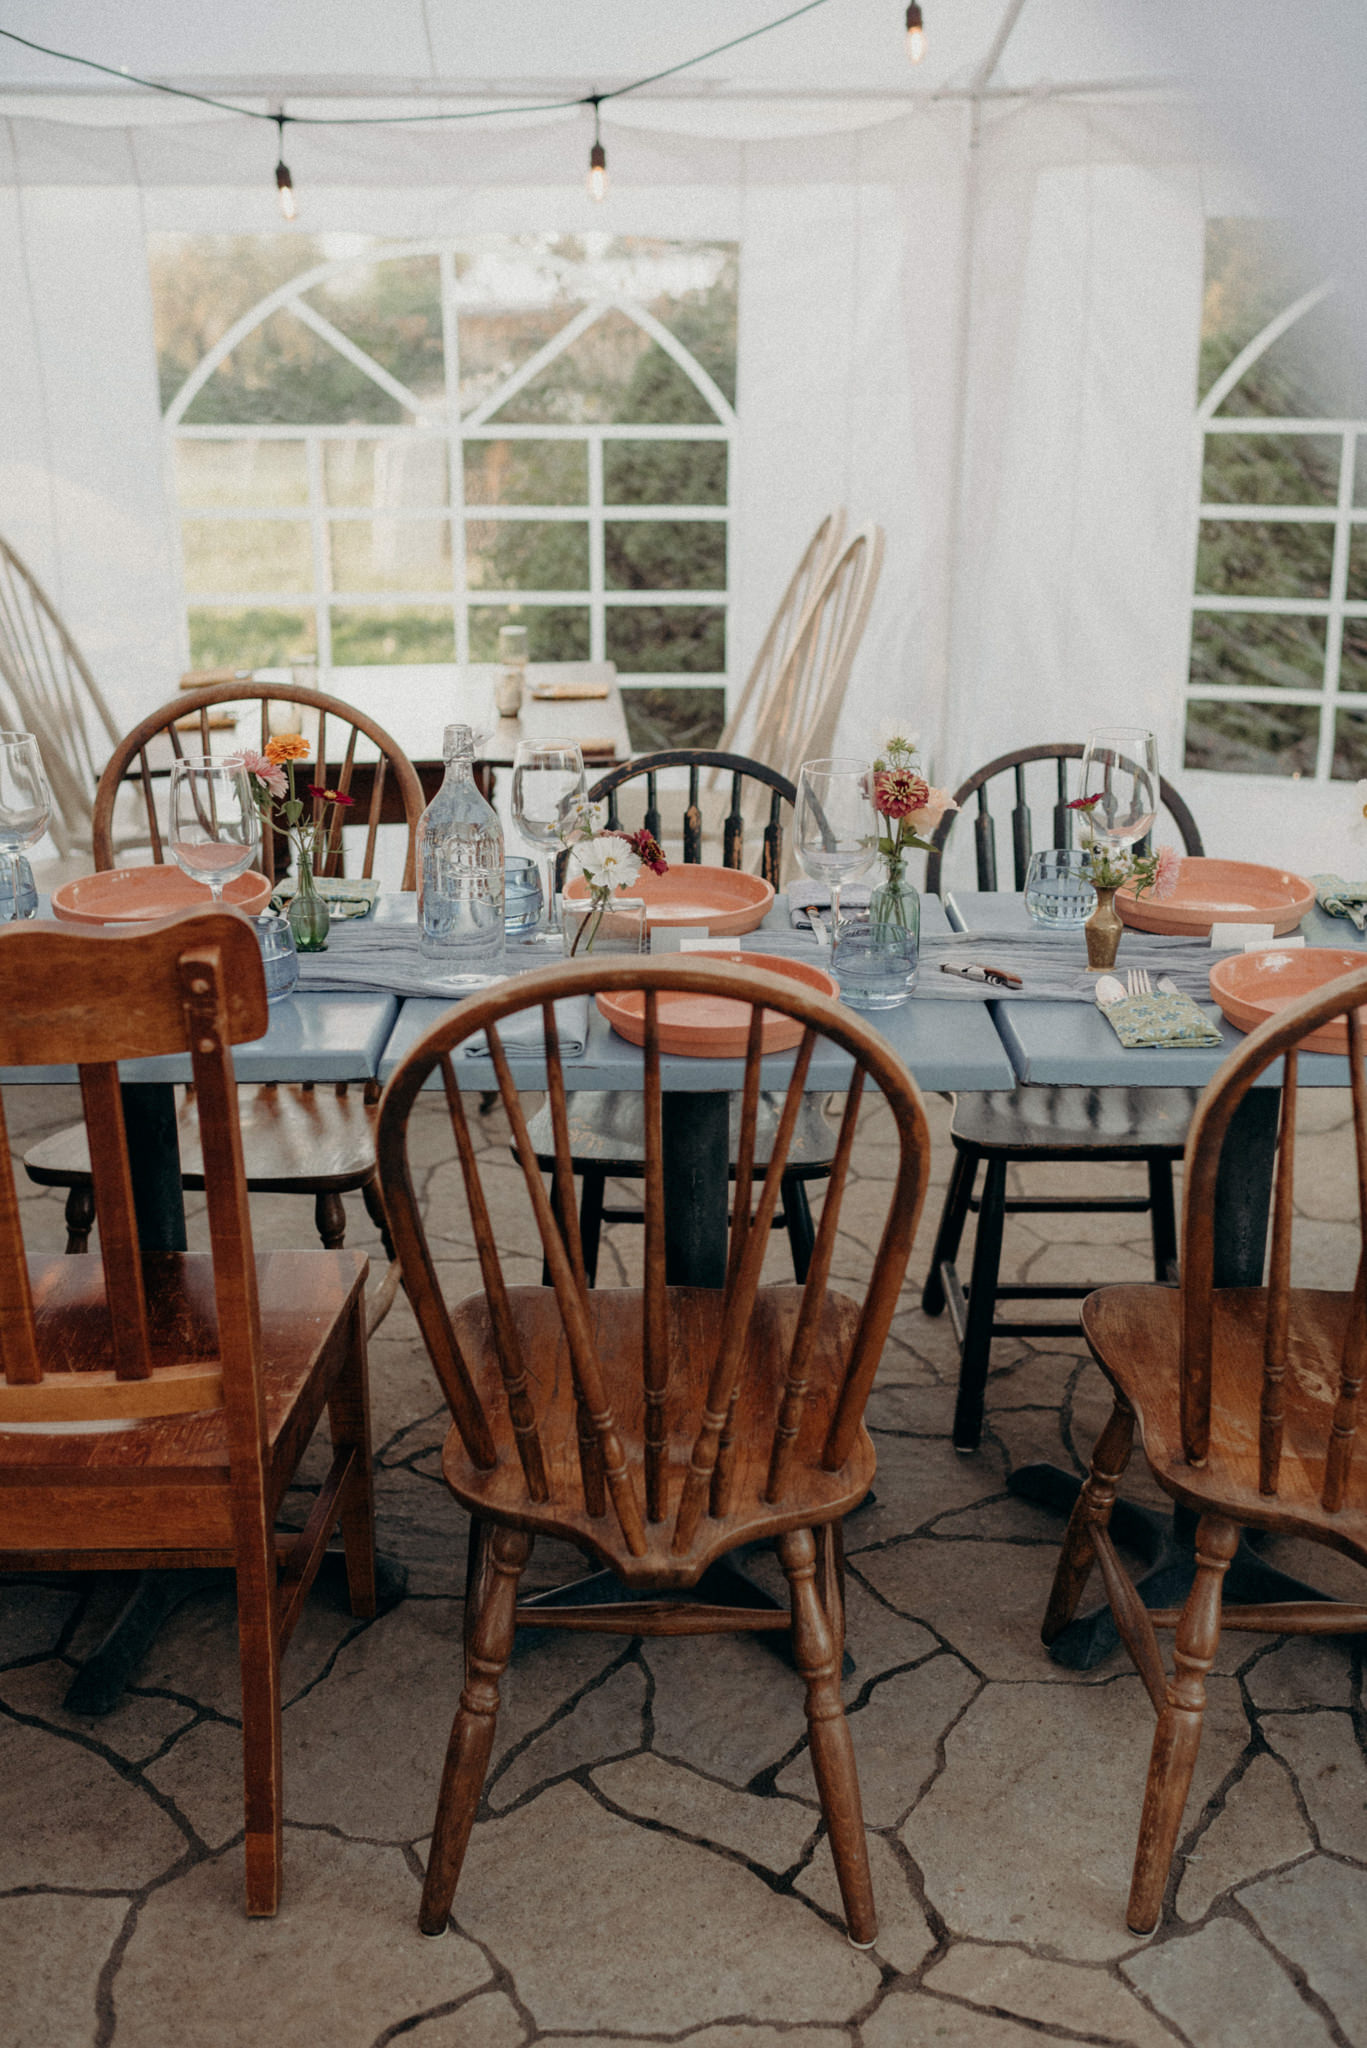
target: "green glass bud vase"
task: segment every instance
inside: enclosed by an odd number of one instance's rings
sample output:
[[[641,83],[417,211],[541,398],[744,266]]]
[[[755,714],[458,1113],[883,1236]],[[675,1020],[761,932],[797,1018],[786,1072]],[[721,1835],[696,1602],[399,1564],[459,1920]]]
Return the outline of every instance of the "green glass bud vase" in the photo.
[[[310,858],[302,852],[299,856],[297,887],[288,907],[287,915],[297,950],[300,954],[320,952],[327,949],[331,918],[328,904],[316,887]]]

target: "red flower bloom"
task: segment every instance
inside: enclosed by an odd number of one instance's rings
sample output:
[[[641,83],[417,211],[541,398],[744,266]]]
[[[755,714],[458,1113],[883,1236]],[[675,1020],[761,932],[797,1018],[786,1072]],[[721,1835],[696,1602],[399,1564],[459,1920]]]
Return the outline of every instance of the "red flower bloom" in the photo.
[[[349,807],[354,807],[355,800],[348,795],[331,791],[321,785],[309,785],[309,794],[315,798],[327,802],[334,803]]]
[[[874,776],[874,803],[878,813],[898,820],[922,808],[930,796],[929,786],[923,778],[907,767],[878,770]]]
[[[645,826],[635,832],[620,834],[643,864],[659,876],[668,871],[668,864],[658,840]]]
[[[1093,795],[1080,797],[1069,802],[1066,808],[1090,813],[1102,799],[1102,792],[1098,792]]]

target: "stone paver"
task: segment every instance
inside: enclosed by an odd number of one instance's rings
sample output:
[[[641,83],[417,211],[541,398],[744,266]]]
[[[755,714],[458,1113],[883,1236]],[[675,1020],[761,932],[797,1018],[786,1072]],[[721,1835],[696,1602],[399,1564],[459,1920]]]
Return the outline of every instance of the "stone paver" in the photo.
[[[616,1805],[708,1845],[724,1847],[778,1874],[796,1866],[816,1830],[817,1816],[794,1800],[777,1797],[762,1798],[713,1783],[694,1772],[647,1752],[594,1770],[592,1783]]]
[[[97,2024],[97,1992],[101,1970],[129,1910],[123,1899],[34,1894],[5,1899],[3,1908],[5,1935],[0,1947],[0,2027],[6,2039],[25,2048],[62,2048],[94,2038]]]
[[[1267,1871],[1309,1853],[1313,1846],[1292,1781],[1280,1762],[1264,1753],[1254,1758],[1241,1779],[1230,1789],[1225,1804],[1187,1856],[1176,1903],[1179,1917],[1192,1923],[1202,1919],[1216,1898],[1254,1873]]]
[[[1051,1961],[1017,1948],[958,1943],[925,1976],[926,1989],[1024,2019],[1102,2039],[1120,2048],[1171,2048],[1173,2037],[1169,2028],[1141,2005],[1137,1997],[1106,1970]]]
[[[1334,2037],[1322,2018],[1300,1995],[1290,1977],[1250,1931],[1234,1920],[1217,1919],[1195,1934],[1161,1943],[1132,1956],[1123,1966],[1125,1975],[1200,2048],[1247,2048],[1254,2042],[1309,2048],[1328,2048]]]
[[[1292,1959],[1304,1971],[1312,1990],[1325,2000],[1354,2048],[1367,2044],[1367,1983],[1364,1979],[1358,1935],[1367,1909],[1367,1873],[1320,1855],[1294,1869],[1276,1873],[1240,1891],[1239,1902],[1281,1955]]]
[[[1298,1714],[1267,1714],[1262,1717],[1261,1727],[1269,1744],[1292,1767],[1322,1847],[1367,1862],[1367,1768],[1348,1714],[1322,1711]]]

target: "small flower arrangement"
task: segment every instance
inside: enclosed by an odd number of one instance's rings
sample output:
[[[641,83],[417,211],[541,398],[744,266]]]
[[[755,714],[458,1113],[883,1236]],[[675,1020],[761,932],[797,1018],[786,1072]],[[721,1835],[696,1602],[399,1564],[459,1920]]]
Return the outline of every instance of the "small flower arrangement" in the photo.
[[[589,886],[590,907],[570,947],[571,958],[581,949],[591,951],[613,895],[634,885],[643,866],[662,876],[669,868],[658,840],[645,826],[633,833],[605,830],[605,807],[578,795],[566,803],[559,836]]]
[[[1097,839],[1092,827],[1093,812],[1101,799],[1101,791],[1093,795],[1072,800],[1066,808],[1079,813],[1091,862],[1091,880],[1098,889],[1113,890],[1133,880],[1136,896],[1148,892],[1157,900],[1167,900],[1173,894],[1181,867],[1181,858],[1171,845],[1160,846],[1148,855],[1138,855],[1128,849],[1115,848]]]
[[[286,835],[295,851],[298,881],[288,916],[300,950],[322,950],[326,947],[329,919],[327,909],[314,887],[315,872],[323,856],[334,807],[353,808],[354,798],[310,782],[302,795],[296,785],[296,771],[311,753],[309,742],[298,734],[281,734],[268,740],[263,753],[248,749],[227,758],[226,766],[244,769],[260,816]]]
[[[873,770],[873,803],[879,819],[877,850],[884,864],[885,879],[876,892],[871,917],[881,908],[881,921],[904,922],[905,860],[911,850],[933,850],[932,834],[947,812],[958,808],[945,791],[932,787],[919,772],[916,735],[894,726],[884,734]]]

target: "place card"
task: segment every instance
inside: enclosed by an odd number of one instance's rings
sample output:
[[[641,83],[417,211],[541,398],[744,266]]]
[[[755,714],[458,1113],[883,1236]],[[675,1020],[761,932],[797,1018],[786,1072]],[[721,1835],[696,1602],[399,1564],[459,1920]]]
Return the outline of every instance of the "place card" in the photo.
[[[1271,944],[1274,936],[1274,925],[1270,923],[1216,922],[1211,925],[1210,942],[1212,950],[1231,951],[1246,950],[1250,947],[1263,947]]]

